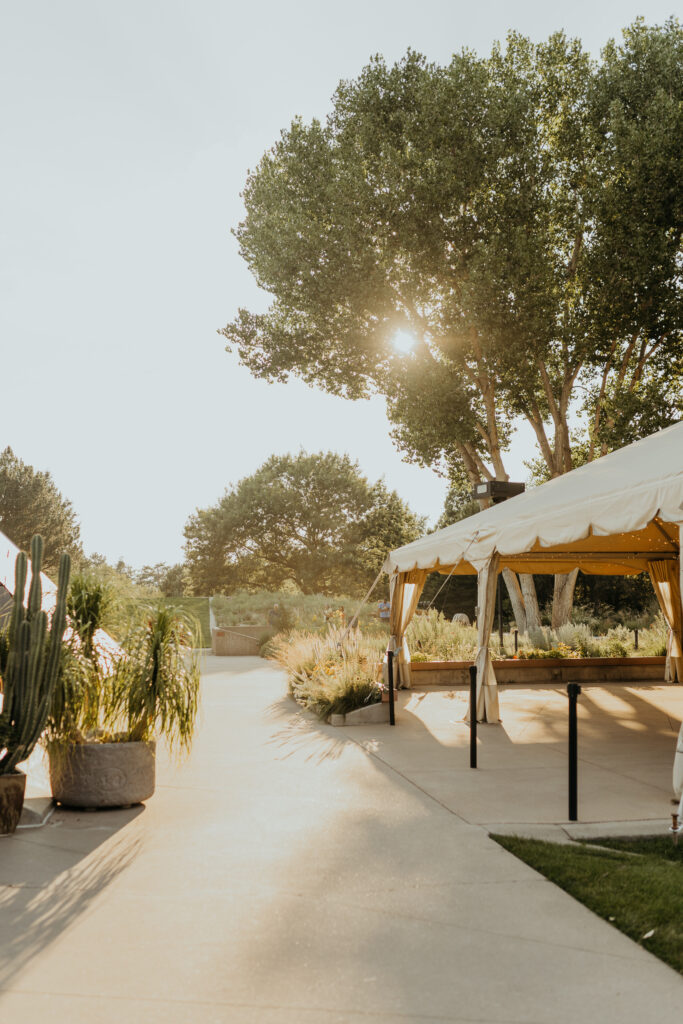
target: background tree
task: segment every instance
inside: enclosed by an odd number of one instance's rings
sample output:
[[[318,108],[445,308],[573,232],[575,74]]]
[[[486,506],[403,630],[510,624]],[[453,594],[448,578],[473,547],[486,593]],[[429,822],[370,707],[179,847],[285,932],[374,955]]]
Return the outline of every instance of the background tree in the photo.
[[[678,417],[681,405],[682,334],[680,301],[683,38],[679,24],[650,28],[638,21],[625,32],[622,45],[608,44],[598,64],[561,33],[538,45],[514,33],[486,59],[464,51],[442,68],[411,52],[392,68],[376,57],[356,80],[340,84],[326,123],[295,121],[249,177],[245,191],[246,218],[237,231],[242,253],[260,284],[275,297],[269,312],[259,316],[242,309],[222,333],[255,375],[280,381],[293,373],[334,393],[356,398],[375,393],[386,394],[397,443],[406,456],[476,483],[508,477],[504,459],[518,416],[529,421],[551,478],[573,468],[572,417],[583,411],[581,458],[592,458]],[[575,576],[556,578],[555,623],[568,616]],[[410,332],[417,343],[408,358],[398,358],[391,339],[399,328]],[[506,576],[517,613],[526,615],[525,594],[510,572]]]
[[[8,446],[0,455],[0,528],[21,550],[30,551],[30,542],[33,534],[40,534],[44,541],[43,570],[49,574],[54,574],[58,568],[61,553],[65,551],[77,560],[81,558],[80,527],[71,503],[59,491],[49,472],[36,470],[17,457]]]
[[[181,562],[170,566],[165,563],[158,563],[154,565],[144,565],[135,575],[135,583],[152,591],[157,591],[166,597],[180,597],[187,593],[189,585],[189,578],[186,567]]]
[[[380,570],[387,551],[415,539],[424,528],[424,521],[414,515],[396,493],[388,490],[383,481],[371,484],[349,457],[331,453],[272,456],[263,466],[228,491],[216,506],[195,512],[185,527],[187,565],[194,593],[206,594],[237,589],[277,589],[289,581],[304,593],[361,595]]]

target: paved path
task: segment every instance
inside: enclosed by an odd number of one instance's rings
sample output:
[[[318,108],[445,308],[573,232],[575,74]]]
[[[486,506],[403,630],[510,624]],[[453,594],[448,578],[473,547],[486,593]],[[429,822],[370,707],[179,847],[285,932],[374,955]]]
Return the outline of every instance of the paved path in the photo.
[[[680,1021],[683,981],[674,972],[497,846],[478,825],[469,823],[362,748],[346,731],[316,725],[282,699],[282,676],[257,659],[206,659],[203,725],[190,760],[181,766],[159,764],[159,791],[143,810],[78,815],[59,812],[47,827],[0,841],[0,1019],[57,1024],[168,1024],[386,1022],[495,1022],[499,1024],[621,1024]]]

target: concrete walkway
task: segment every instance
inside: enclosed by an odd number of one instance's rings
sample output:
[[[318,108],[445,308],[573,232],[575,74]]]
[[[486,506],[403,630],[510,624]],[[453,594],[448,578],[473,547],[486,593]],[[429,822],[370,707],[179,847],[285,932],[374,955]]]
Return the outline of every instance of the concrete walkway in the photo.
[[[578,703],[579,824],[567,826],[567,756],[568,704],[565,685],[500,686],[500,725],[478,727],[478,771],[469,769],[469,728],[463,721],[469,703],[466,689],[429,688],[398,692],[397,728],[354,726],[346,732],[372,754],[470,823],[481,824],[491,831],[551,837],[561,832],[579,836],[665,832],[671,822],[672,770],[677,737],[683,715],[683,686],[647,683],[643,684],[584,684]]]
[[[179,766],[160,762],[158,791],[144,809],[88,814],[57,812],[46,827],[0,840],[0,1018],[61,1024],[163,1024],[387,1022],[468,1022],[506,1024],[679,1022],[683,997],[682,978],[495,844],[480,826],[469,822],[390,765],[367,753],[347,730],[323,726],[296,712],[283,693],[283,676],[257,659],[206,659],[202,727],[190,760]]]

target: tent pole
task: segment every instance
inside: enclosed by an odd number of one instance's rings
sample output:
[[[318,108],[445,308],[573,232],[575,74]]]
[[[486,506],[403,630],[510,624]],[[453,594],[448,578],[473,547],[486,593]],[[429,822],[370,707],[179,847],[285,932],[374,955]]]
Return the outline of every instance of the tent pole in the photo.
[[[499,641],[500,651],[503,652],[503,630],[502,607],[501,575],[499,571],[497,578],[497,597],[498,615],[499,637]]]

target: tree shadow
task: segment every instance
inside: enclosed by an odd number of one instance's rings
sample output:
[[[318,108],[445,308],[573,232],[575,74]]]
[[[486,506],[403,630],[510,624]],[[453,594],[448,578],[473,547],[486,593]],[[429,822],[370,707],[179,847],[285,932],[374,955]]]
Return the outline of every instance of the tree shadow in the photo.
[[[142,841],[138,832],[126,828],[145,810],[142,805],[125,810],[78,815],[74,812],[58,811],[48,825],[30,834],[24,833],[3,839],[1,846],[0,879],[0,990],[8,986],[27,965],[86,912],[97,898],[131,863],[138,854]]]

